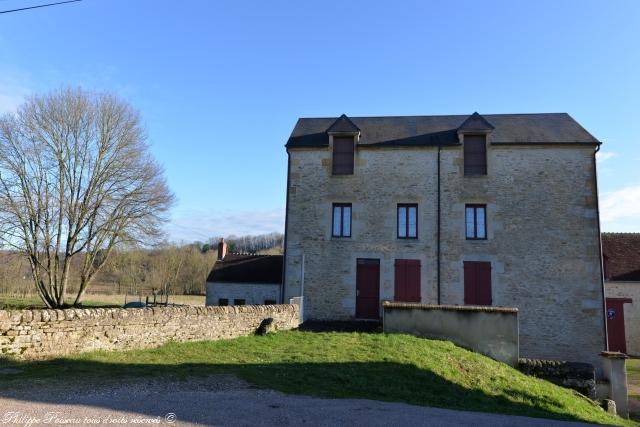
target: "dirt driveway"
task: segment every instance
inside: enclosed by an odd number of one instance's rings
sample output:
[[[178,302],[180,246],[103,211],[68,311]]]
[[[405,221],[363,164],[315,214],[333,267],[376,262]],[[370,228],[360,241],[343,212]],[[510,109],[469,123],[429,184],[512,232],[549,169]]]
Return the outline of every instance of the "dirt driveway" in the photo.
[[[48,386],[28,390],[5,392],[0,395],[0,424],[31,426],[47,424],[84,425],[121,425],[130,424],[173,425],[266,426],[333,426],[344,425],[355,426],[422,425],[513,426],[578,426],[583,424],[501,415],[428,408],[405,404],[353,399],[323,399],[284,394],[274,391],[257,389],[231,376],[215,376],[196,380],[176,381],[144,381],[127,384],[114,384],[97,387],[82,386],[74,389]]]

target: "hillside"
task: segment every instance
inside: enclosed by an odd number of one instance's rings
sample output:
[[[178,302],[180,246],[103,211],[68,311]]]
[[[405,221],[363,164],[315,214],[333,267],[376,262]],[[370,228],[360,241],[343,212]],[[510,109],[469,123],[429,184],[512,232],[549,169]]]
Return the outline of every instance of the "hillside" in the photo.
[[[405,402],[417,405],[619,425],[632,425],[622,419],[610,416],[593,402],[575,392],[523,374],[511,367],[458,347],[449,342],[428,340],[405,335],[394,335],[332,332],[322,333],[293,331],[262,337],[248,337],[216,342],[174,343],[157,349],[114,353],[97,352],[71,358],[36,362],[18,362],[3,360],[2,364],[19,369],[20,373],[4,377],[0,388],[31,387],[35,382],[78,383],[89,384],[138,377],[171,375],[180,378],[220,373],[232,373],[260,387],[291,393],[324,397],[357,398]]]

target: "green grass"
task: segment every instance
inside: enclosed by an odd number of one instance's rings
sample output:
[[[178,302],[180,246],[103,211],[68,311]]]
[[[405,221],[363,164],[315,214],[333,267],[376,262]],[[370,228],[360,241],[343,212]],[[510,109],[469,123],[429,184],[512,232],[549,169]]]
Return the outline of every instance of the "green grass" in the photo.
[[[22,297],[16,297],[0,296],[0,309],[5,310],[33,309],[36,308],[46,308],[44,304],[40,298],[36,296]],[[103,308],[120,307],[123,305],[121,304],[107,303],[100,301],[87,300],[82,302],[84,307],[101,307]],[[69,301],[73,303],[73,300]]]
[[[5,375],[0,382],[0,388],[31,387],[44,382],[81,382],[86,384],[140,377],[164,377],[185,378],[190,376],[223,373],[234,374],[258,387],[275,389],[287,393],[303,394],[322,397],[357,398],[405,402],[418,405],[620,425],[631,425],[622,419],[610,416],[590,400],[575,392],[523,374],[506,365],[458,347],[449,342],[428,340],[406,335],[349,333],[319,333],[292,331],[261,337],[253,336],[215,342],[171,343],[156,349],[122,352],[92,352],[69,358],[32,362],[21,362],[6,359],[0,360],[0,364],[22,370],[19,374]]]

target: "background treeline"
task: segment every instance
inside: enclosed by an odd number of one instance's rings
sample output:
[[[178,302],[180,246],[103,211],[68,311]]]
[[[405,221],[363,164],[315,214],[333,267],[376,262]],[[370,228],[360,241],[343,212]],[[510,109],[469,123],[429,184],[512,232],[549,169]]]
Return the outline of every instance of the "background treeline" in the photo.
[[[273,232],[273,233],[254,235],[238,236],[232,235],[225,238],[228,245],[228,253],[260,253],[279,254],[283,246],[284,234]],[[206,249],[210,249],[216,250],[220,237],[211,239],[204,247]]]
[[[113,253],[87,289],[87,294],[151,295],[153,288],[160,293],[168,293],[172,295],[204,295],[206,279],[217,258],[217,244],[220,238],[213,238],[205,244],[199,242],[183,245],[165,244],[149,249],[136,248],[120,249]],[[29,264],[22,254],[10,251],[0,251],[0,294],[18,296],[31,295],[35,292]],[[269,234],[248,236],[230,236],[224,239],[228,242],[230,252],[272,254],[282,254],[283,233],[270,233]],[[76,257],[71,266],[69,292],[75,291],[79,285],[78,276],[80,265],[83,261],[82,257]]]

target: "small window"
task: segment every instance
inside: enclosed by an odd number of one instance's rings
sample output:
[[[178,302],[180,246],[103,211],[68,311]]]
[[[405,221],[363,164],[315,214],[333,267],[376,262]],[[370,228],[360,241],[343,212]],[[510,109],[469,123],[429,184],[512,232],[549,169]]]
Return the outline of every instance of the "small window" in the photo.
[[[417,204],[398,204],[397,209],[397,237],[403,239],[413,239],[417,238],[418,232],[417,212],[418,206]]]
[[[464,175],[487,175],[486,135],[465,135],[463,140],[464,152]]]
[[[229,300],[225,298],[220,298],[218,301],[218,305],[221,306],[228,306],[229,304]]]
[[[270,299],[266,299],[264,302],[265,305],[274,305],[276,304],[276,300]]]
[[[334,136],[333,141],[333,160],[332,171],[334,175],[350,175],[354,173],[354,137],[351,136],[347,137],[340,137]]]
[[[466,205],[466,238],[469,240],[486,240],[486,205]]]
[[[234,305],[240,306],[245,305],[245,299],[234,299]]]
[[[351,237],[351,204],[333,204],[332,234],[332,237]]]

